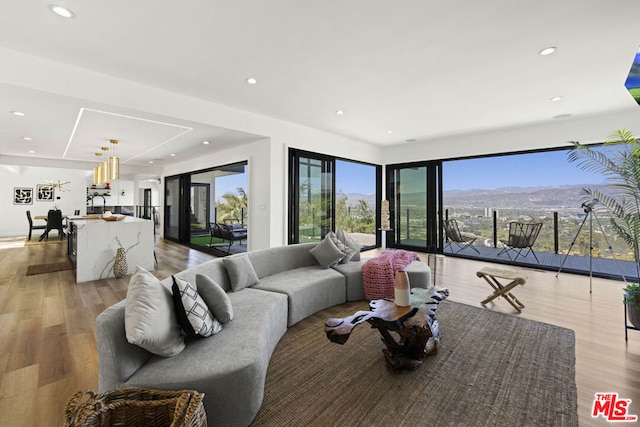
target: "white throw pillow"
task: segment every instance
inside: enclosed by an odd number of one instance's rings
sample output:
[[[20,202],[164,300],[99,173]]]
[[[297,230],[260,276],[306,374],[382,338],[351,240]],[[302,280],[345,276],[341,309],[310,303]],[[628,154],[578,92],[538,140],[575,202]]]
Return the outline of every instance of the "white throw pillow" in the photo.
[[[178,320],[186,336],[191,337],[208,337],[221,331],[222,327],[220,323],[211,313],[207,305],[199,294],[196,285],[172,275],[173,283],[172,289],[173,295],[173,299]]]
[[[125,302],[125,327],[126,337],[129,343],[137,345],[152,353],[166,357],[174,356],[184,349],[185,345],[173,306],[171,292],[154,276],[138,265],[130,280]]]

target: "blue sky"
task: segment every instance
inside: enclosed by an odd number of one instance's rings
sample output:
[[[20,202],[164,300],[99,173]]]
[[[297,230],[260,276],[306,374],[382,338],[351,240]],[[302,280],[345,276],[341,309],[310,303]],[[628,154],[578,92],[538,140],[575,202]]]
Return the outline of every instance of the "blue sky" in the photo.
[[[375,167],[352,162],[347,162],[338,160],[336,163],[336,186],[337,190],[346,193],[375,194],[375,186],[376,182],[375,171]]]
[[[444,162],[443,169],[443,191],[475,189],[487,189],[509,187],[519,187],[565,185],[598,184],[604,182],[601,174],[589,173],[581,170],[576,163],[569,163],[567,159],[567,151],[558,151],[474,159]]]
[[[247,192],[247,173],[243,174],[234,174],[218,177],[216,178],[215,183],[216,184],[215,191],[215,195],[216,201],[222,201],[221,196],[227,193],[237,194],[237,187],[243,188]]]

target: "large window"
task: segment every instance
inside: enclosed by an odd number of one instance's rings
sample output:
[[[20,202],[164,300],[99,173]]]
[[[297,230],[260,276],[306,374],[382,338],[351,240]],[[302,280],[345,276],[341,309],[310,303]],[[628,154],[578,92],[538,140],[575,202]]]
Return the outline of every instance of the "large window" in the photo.
[[[375,247],[378,241],[378,227],[379,191],[381,180],[381,166],[373,165],[299,150],[290,149],[290,158],[289,243],[298,243],[314,241],[320,241],[329,231],[341,228],[350,233],[365,247]]]

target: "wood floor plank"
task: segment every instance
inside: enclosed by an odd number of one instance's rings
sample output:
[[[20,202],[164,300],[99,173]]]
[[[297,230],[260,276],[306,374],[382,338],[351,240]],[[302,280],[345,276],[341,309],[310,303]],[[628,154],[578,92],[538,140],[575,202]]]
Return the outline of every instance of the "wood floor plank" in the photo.
[[[39,374],[39,386],[46,385],[68,377],[73,374],[73,363],[69,346],[68,336],[65,324],[60,324],[41,329],[42,342],[40,355]]]
[[[37,402],[34,397],[38,391],[38,365],[32,365],[8,372],[4,374],[0,383],[0,425],[5,426],[31,426],[40,425],[35,422],[35,415],[39,409],[37,406]],[[48,424],[51,426],[58,424]]]

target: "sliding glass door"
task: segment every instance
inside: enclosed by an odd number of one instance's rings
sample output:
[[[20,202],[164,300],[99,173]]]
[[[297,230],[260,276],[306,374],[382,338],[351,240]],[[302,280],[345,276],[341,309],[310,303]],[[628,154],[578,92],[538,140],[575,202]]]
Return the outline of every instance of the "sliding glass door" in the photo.
[[[365,247],[375,247],[379,242],[379,235],[376,231],[379,226],[377,215],[379,207],[382,167],[290,148],[289,177],[289,243],[297,243],[319,241],[330,231],[341,228],[350,233]]]
[[[165,237],[169,239],[209,253],[218,254],[217,250],[220,245],[227,247],[229,243],[211,234],[213,223],[220,223],[247,230],[248,198],[247,185],[248,170],[247,161],[183,174],[165,178]],[[247,240],[234,243],[233,250],[237,252],[246,251]]]
[[[440,209],[442,202],[441,175],[441,161],[431,161],[413,164],[391,165],[387,167],[387,186],[390,205],[390,218],[393,231],[390,235],[391,239],[388,243],[390,247],[411,249],[426,252],[437,252],[441,250],[442,240],[439,224],[441,214]]]
[[[334,220],[333,213],[333,196],[334,176],[333,172],[334,164],[331,159],[319,155],[314,157],[308,156],[297,156],[293,184],[295,193],[293,209],[295,213],[294,224],[292,231],[292,237],[295,242],[302,242],[319,241],[325,236],[327,232],[333,229]]]

